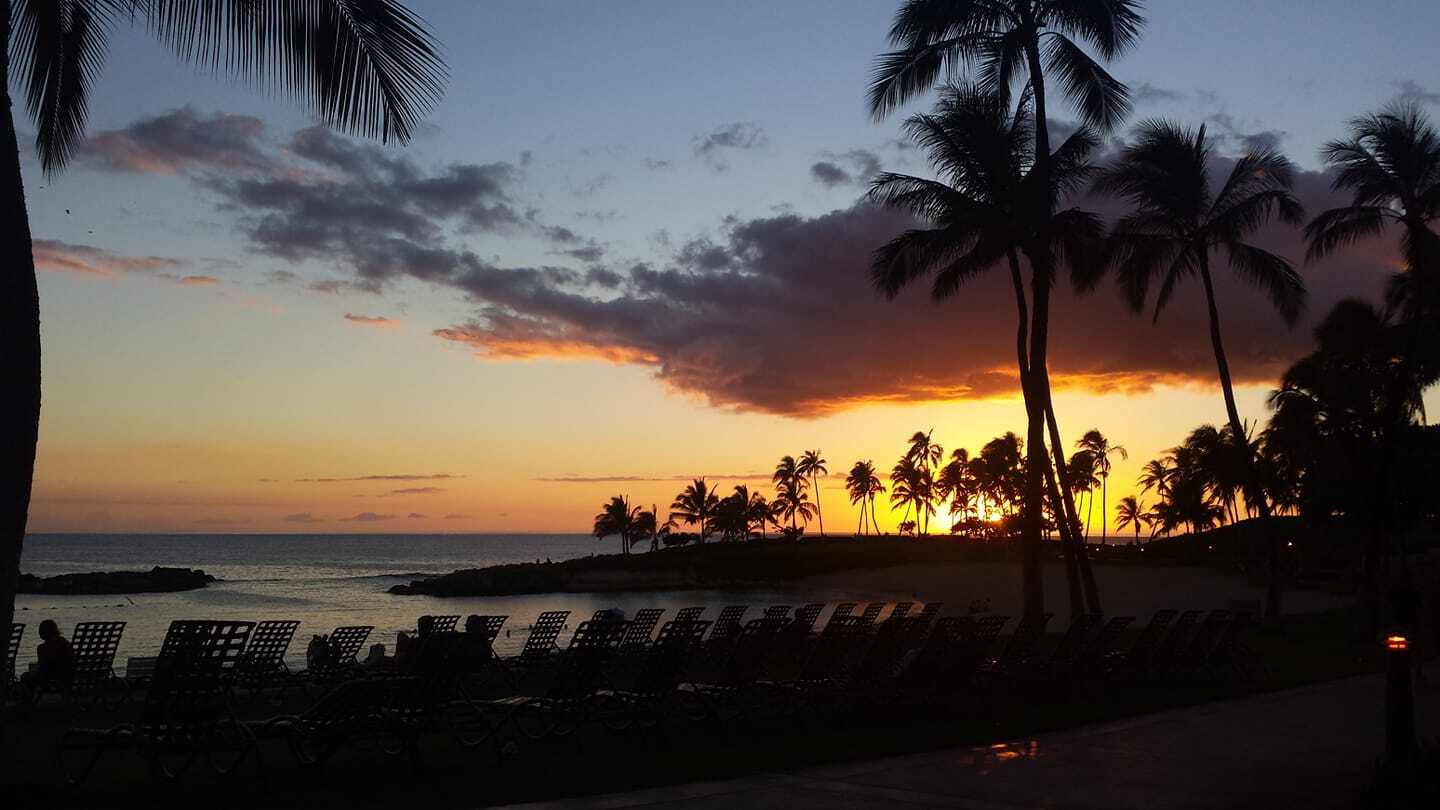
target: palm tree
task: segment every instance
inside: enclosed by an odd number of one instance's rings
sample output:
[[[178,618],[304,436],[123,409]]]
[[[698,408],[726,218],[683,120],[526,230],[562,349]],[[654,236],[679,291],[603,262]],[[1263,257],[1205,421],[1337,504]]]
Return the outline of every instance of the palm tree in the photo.
[[[1102,528],[1102,547],[1106,541],[1108,478],[1112,465],[1110,459],[1110,455],[1118,455],[1123,459],[1128,459],[1128,453],[1124,447],[1112,444],[1098,429],[1091,429],[1085,433],[1077,443],[1077,447],[1090,452],[1095,462],[1095,473],[1099,476],[1102,495],[1102,503],[1100,523]]]
[[[1135,496],[1126,496],[1121,498],[1117,505],[1116,525],[1118,530],[1128,527],[1133,527],[1137,544],[1142,525],[1149,523],[1148,514],[1145,510],[1143,504],[1139,502]]]
[[[5,380],[0,405],[0,543],[0,619],[10,622],[31,493],[40,414],[41,372],[40,306],[10,87],[25,87],[24,105],[36,131],[35,146],[47,179],[61,173],[84,138],[91,92],[100,75],[108,35],[127,18],[139,19],[183,60],[214,71],[257,81],[307,103],[322,121],[365,136],[407,141],[424,114],[441,96],[446,73],[424,23],[395,0],[358,3],[338,0],[268,3],[264,14],[250,12],[246,2],[162,3],[141,0],[0,0],[0,88],[5,94],[0,149],[4,156],[0,186],[5,192],[0,243],[0,321],[7,342],[0,354],[0,375]],[[317,47],[316,32],[325,35],[325,47]]]
[[[1143,467],[1138,482],[1142,488],[1142,493],[1149,493],[1153,488],[1156,492],[1157,496],[1163,500],[1168,494],[1170,478],[1173,472],[1166,459],[1152,459]]]
[[[1101,483],[1096,473],[1096,458],[1090,450],[1077,450],[1070,458],[1068,464],[1070,490],[1080,496],[1082,501],[1086,503],[1084,531],[1085,538],[1088,542],[1093,506],[1093,489]]]
[[[806,522],[815,516],[815,505],[809,501],[807,493],[803,485],[804,479],[800,478],[783,482],[777,485],[776,496],[770,505],[772,517],[790,521],[789,534],[792,538],[799,536],[800,530],[797,524],[797,518]]]
[[[671,506],[670,518],[692,526],[698,525],[699,542],[703,545],[712,528],[712,518],[719,504],[719,500],[715,493],[715,487],[709,487],[703,477],[695,479],[677,495]]]
[[[620,537],[623,554],[629,554],[631,543],[637,538],[637,529],[640,528],[643,511],[640,506],[630,507],[627,496],[613,496],[594,519],[593,533],[598,540],[615,534]]]
[[[1034,152],[1029,93],[1023,94],[1014,112],[1002,98],[969,86],[945,86],[932,114],[913,116],[904,123],[908,136],[925,152],[940,181],[889,173],[878,176],[870,192],[871,199],[883,205],[903,210],[935,226],[929,229],[907,231],[877,251],[871,277],[881,291],[893,299],[902,288],[925,274],[933,273],[932,297],[938,301],[953,295],[965,282],[991,267],[1008,266],[1018,310],[1016,343],[1018,374],[1028,413],[1036,408],[1037,399],[1030,391],[1029,312],[1019,255],[1044,232],[1055,253],[1068,257],[1073,267],[1086,263],[1104,228],[1098,219],[1086,211],[1071,209],[1052,215],[1047,207],[1040,223],[1030,201],[1039,180],[1034,168]],[[1090,130],[1081,128],[1056,150],[1049,194],[1055,198],[1086,183],[1089,174],[1088,154],[1099,141]],[[1100,608],[1083,549],[1062,524],[1071,592],[1081,586],[1077,565],[1085,570],[1086,597],[1095,612]],[[1059,435],[1052,408],[1044,408],[1053,444]],[[1060,509],[1075,512],[1067,492],[1057,498]],[[1064,453],[1057,453],[1055,464],[1064,475]],[[1032,286],[1045,280],[1032,274]],[[1047,479],[1052,477],[1048,465],[1042,465]],[[1035,543],[1039,541],[1038,526],[1033,525]]]
[[[776,504],[778,505],[784,496],[796,501],[804,493],[809,484],[806,478],[801,472],[799,464],[793,456],[786,455],[778,462],[772,477],[772,482],[776,489]],[[812,503],[808,510],[791,510],[786,513],[793,523],[797,515],[808,521],[814,511]],[[809,504],[808,495],[805,499]]]
[[[1193,131],[1167,121],[1151,120],[1138,125],[1135,142],[1124,149],[1117,163],[1100,174],[1095,189],[1127,199],[1136,209],[1118,222],[1112,232],[1113,260],[1122,292],[1137,313],[1144,306],[1152,285],[1158,281],[1153,318],[1157,320],[1181,280],[1199,277],[1207,305],[1210,336],[1229,422],[1237,443],[1245,443],[1246,432],[1236,405],[1210,267],[1211,257],[1222,249],[1237,277],[1261,291],[1289,325],[1294,323],[1305,306],[1305,283],[1286,259],[1244,241],[1273,218],[1296,226],[1303,221],[1303,209],[1292,193],[1293,167],[1286,157],[1270,149],[1261,150],[1239,157],[1219,192],[1213,191],[1208,180],[1213,147],[1206,141],[1204,125]],[[1277,618],[1280,610],[1279,539],[1269,524],[1270,509],[1253,458],[1248,460],[1246,501],[1260,511],[1272,568],[1267,595],[1267,617]]]
[[[1393,460],[1398,451],[1397,438],[1405,428],[1404,407],[1418,367],[1425,364],[1419,352],[1436,344],[1434,309],[1440,282],[1440,239],[1433,226],[1440,217],[1440,137],[1426,115],[1414,104],[1402,103],[1350,121],[1348,138],[1327,143],[1320,154],[1334,171],[1333,190],[1350,193],[1350,205],[1324,211],[1306,226],[1307,260],[1318,260],[1349,244],[1384,234],[1392,226],[1399,227],[1403,268],[1389,287],[1391,303],[1408,321],[1408,334],[1399,366],[1387,377],[1394,389],[1384,397],[1386,408],[1382,413],[1381,462],[1374,474],[1372,496],[1377,509],[1367,541],[1365,588],[1372,624],[1378,622],[1381,564],[1386,536],[1394,534]]]
[[[873,503],[877,494],[884,492],[885,489],[877,474],[873,461],[856,461],[846,478],[845,485],[850,497],[850,503],[860,505],[860,517],[857,534],[864,533],[868,534],[868,526],[874,526],[876,533],[880,532],[873,520],[867,520],[866,508],[868,504],[873,514]]]
[[[923,492],[928,500],[933,494],[933,470],[943,457],[943,447],[932,440],[933,429],[922,433],[918,431],[913,434],[905,458],[913,463],[917,471],[920,487],[918,491]],[[920,534],[928,534],[928,517],[936,511],[928,503],[926,509],[917,509],[916,516]]]
[[[963,521],[968,518],[969,506],[975,491],[975,482],[972,473],[968,451],[964,448],[958,448],[951,453],[950,461],[943,467],[937,480],[937,499],[943,502],[948,498],[952,502],[949,511],[952,517],[951,533],[958,531],[954,516],[958,514]]]
[[[1047,358],[1050,293],[1054,277],[1052,219],[1055,202],[1054,166],[1064,161],[1051,156],[1046,70],[1057,71],[1083,125],[1106,129],[1120,122],[1129,111],[1128,90],[1084,51],[1076,41],[1088,42],[1107,62],[1134,44],[1144,23],[1136,0],[992,0],[983,3],[946,0],[909,0],[896,14],[889,37],[896,50],[877,59],[870,91],[871,113],[878,119],[931,88],[944,73],[948,77],[971,67],[982,89],[996,93],[1004,101],[1019,75],[1025,73],[1033,107],[1033,192],[1025,202],[1039,236],[1023,247],[1031,266],[1034,307],[1030,314],[1029,355],[1033,394],[1027,402],[1029,458],[1026,498],[1029,516],[1022,563],[1026,614],[1043,614],[1043,583],[1040,556],[1041,515],[1046,483],[1045,433],[1048,422],[1057,470],[1063,468],[1063,449],[1051,402]],[[1093,610],[1098,610],[1098,595],[1086,566],[1083,547],[1078,549]]]
[[[820,528],[820,536],[824,537],[823,512],[821,508],[818,476],[828,475],[826,460],[820,455],[821,450],[804,450],[797,464],[797,472],[802,476],[809,478],[812,490],[815,494],[815,509]]]
[[[908,454],[899,460],[892,470],[891,476],[890,500],[892,504],[905,504],[905,512],[901,522],[907,522],[913,508],[915,516],[915,524],[920,533],[924,533],[922,520],[935,511],[932,495],[933,485],[928,472],[922,467]]]

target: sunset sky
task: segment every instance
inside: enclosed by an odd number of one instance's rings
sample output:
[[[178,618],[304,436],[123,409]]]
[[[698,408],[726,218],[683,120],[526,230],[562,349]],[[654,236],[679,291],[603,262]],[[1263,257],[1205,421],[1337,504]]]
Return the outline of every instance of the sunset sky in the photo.
[[[863,93],[896,4],[880,2],[410,2],[438,34],[451,75],[447,93],[410,146],[383,146],[322,129],[288,101],[181,66],[141,31],[120,30],[93,99],[89,141],[66,174],[47,182],[31,151],[23,154],[40,277],[44,348],[44,403],[32,531],[307,532],[587,531],[599,504],[613,493],[665,507],[690,475],[706,475],[726,493],[735,483],[763,484],[780,455],[820,447],[833,474],[822,484],[827,530],[854,530],[842,474],[858,458],[889,469],[912,431],[932,429],[947,451],[1025,427],[1013,376],[1014,307],[1006,276],[984,279],[944,306],[916,292],[887,303],[866,286],[869,253],[907,223],[859,200],[876,169],[924,173],[915,151],[896,141],[902,115],[873,123]],[[1296,189],[1312,213],[1335,204],[1316,153],[1352,117],[1404,96],[1440,116],[1440,81],[1434,47],[1440,4],[1317,0],[1303,4],[1150,0],[1141,44],[1111,69],[1133,88],[1136,114],[1206,124],[1224,155],[1275,143],[1303,168]],[[1137,469],[1197,425],[1224,419],[1198,288],[1183,288],[1157,326],[1127,313],[1108,284],[1088,299],[1061,293],[1051,337],[1059,419],[1069,441],[1095,426],[1131,453],[1115,466],[1108,502],[1132,492]],[[1222,315],[1244,417],[1263,422],[1265,397],[1283,366],[1307,350],[1315,317],[1345,294],[1373,297],[1396,262],[1393,244],[1381,240],[1306,269],[1311,313],[1294,331],[1222,271]],[[1300,259],[1297,234],[1275,227],[1257,241]]]

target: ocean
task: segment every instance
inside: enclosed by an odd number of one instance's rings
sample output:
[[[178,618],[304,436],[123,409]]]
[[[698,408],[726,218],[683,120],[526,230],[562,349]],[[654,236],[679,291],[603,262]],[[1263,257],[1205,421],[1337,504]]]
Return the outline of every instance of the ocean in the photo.
[[[392,650],[397,632],[414,628],[417,617],[424,614],[503,614],[511,617],[496,645],[503,654],[517,651],[524,643],[527,628],[543,609],[572,610],[570,629],[600,608],[678,607],[737,603],[757,605],[904,597],[901,593],[828,592],[797,586],[743,591],[674,591],[639,593],[549,594],[498,597],[450,598],[390,595],[388,588],[422,575],[515,562],[570,559],[618,551],[616,541],[601,542],[586,534],[315,535],[100,535],[43,534],[26,537],[21,572],[42,576],[92,571],[147,570],[154,566],[200,568],[222,580],[203,589],[179,593],[93,596],[23,595],[17,598],[16,621],[27,625],[18,660],[22,669],[34,656],[35,628],[42,619],[54,618],[68,637],[75,623],[89,620],[126,621],[116,667],[123,668],[126,657],[154,655],[170,622],[176,619],[301,620],[290,654],[292,665],[302,664],[307,639],[342,625],[374,625],[370,641]]]

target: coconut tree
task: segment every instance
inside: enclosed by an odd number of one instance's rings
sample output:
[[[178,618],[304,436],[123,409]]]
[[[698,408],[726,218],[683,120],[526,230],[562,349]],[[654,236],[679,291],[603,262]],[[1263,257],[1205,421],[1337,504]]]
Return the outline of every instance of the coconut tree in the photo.
[[[698,528],[699,543],[703,545],[712,529],[712,519],[718,507],[719,500],[715,493],[716,487],[707,485],[705,478],[701,477],[694,480],[682,490],[671,504],[670,518]]]
[[[1133,527],[1136,544],[1139,540],[1139,534],[1143,525],[1149,524],[1149,517],[1142,503],[1138,501],[1137,497],[1132,495],[1121,498],[1117,504],[1116,523],[1117,529],[1124,529],[1128,527]]]
[[[815,504],[810,501],[802,477],[785,481],[777,484],[776,495],[770,505],[772,516],[778,523],[786,519],[790,522],[789,533],[790,537],[798,537],[800,531],[797,521],[803,521],[807,524],[815,515]]]
[[[904,504],[906,508],[901,522],[908,522],[912,509],[915,516],[914,523],[919,533],[924,534],[924,519],[935,512],[933,497],[933,483],[927,470],[922,467],[908,454],[899,460],[892,470],[891,475],[890,500],[892,504]]]
[[[1070,477],[1068,482],[1070,490],[1078,496],[1085,505],[1084,537],[1088,542],[1093,506],[1093,490],[1101,483],[1096,474],[1096,459],[1091,451],[1082,449],[1075,452],[1069,459],[1068,468]]]
[[[1013,111],[1002,98],[965,84],[944,87],[932,113],[913,116],[904,123],[907,136],[925,152],[940,180],[888,173],[878,176],[869,195],[875,202],[910,213],[933,227],[907,231],[876,252],[871,279],[889,298],[924,275],[934,275],[931,296],[939,302],[955,294],[971,278],[993,268],[1008,267],[1018,310],[1016,344],[1018,373],[1028,412],[1034,405],[1029,383],[1029,312],[1020,258],[1025,245],[1036,240],[1041,232],[1030,199],[1039,180],[1034,171],[1030,94],[1023,94]],[[1095,254],[1103,228],[1097,217],[1075,208],[1051,215],[1047,208],[1044,217],[1053,250],[1078,266]],[[1056,150],[1049,194],[1057,197],[1087,182],[1090,170],[1087,157],[1098,141],[1090,130],[1081,128]],[[1081,586],[1077,565],[1086,570],[1087,601],[1098,611],[1098,595],[1094,591],[1082,549],[1063,524],[1068,574],[1074,591]],[[1052,408],[1045,411],[1053,443],[1059,435]],[[1065,492],[1057,509],[1073,514],[1074,508]],[[1064,459],[1061,453],[1055,461],[1063,476]]]
[[[796,470],[801,476],[809,479],[811,489],[814,493],[814,504],[821,536],[824,537],[823,511],[821,507],[818,477],[828,474],[827,463],[821,454],[820,449],[804,451],[797,463]]]
[[[639,506],[631,507],[626,496],[618,495],[611,498],[594,518],[593,534],[599,539],[614,535],[619,535],[623,554],[629,554],[631,545],[636,538],[643,511]]]
[[[936,493],[938,500],[943,501],[949,499],[951,503],[949,511],[952,517],[951,533],[957,530],[955,516],[959,514],[962,520],[968,518],[969,506],[975,490],[975,482],[972,474],[968,449],[958,448],[951,452],[950,459],[942,469],[936,483]]]
[[[1235,401],[1211,270],[1212,260],[1223,254],[1235,276],[1264,295],[1288,325],[1295,322],[1305,307],[1306,291],[1303,281],[1287,259],[1248,243],[1246,239],[1273,219],[1298,226],[1303,220],[1303,209],[1293,194],[1293,168],[1289,160],[1275,150],[1261,149],[1238,158],[1219,190],[1213,189],[1209,177],[1214,155],[1203,126],[1192,130],[1166,120],[1148,120],[1138,125],[1133,142],[1124,149],[1116,163],[1100,173],[1094,189],[1127,200],[1135,209],[1120,219],[1112,230],[1112,257],[1121,291],[1135,312],[1145,307],[1152,288],[1157,286],[1152,317],[1157,320],[1182,280],[1199,279],[1207,309],[1210,337],[1230,428],[1248,456],[1246,432]],[[1280,610],[1279,539],[1268,522],[1270,510],[1253,457],[1247,459],[1246,502],[1259,510],[1268,542],[1271,571],[1267,596],[1267,617],[1277,618]]]
[[[878,534],[879,529],[867,513],[867,506],[873,510],[874,498],[885,489],[877,474],[873,460],[856,461],[847,475],[845,482],[846,489],[849,494],[851,504],[860,506],[860,517],[857,528],[857,534],[867,534],[871,525]]]
[[[1390,304],[1406,318],[1408,334],[1400,356],[1404,361],[1387,377],[1395,390],[1385,396],[1381,422],[1387,426],[1379,440],[1383,453],[1370,490],[1377,510],[1367,540],[1365,588],[1373,624],[1378,618],[1381,561],[1386,537],[1394,533],[1393,460],[1398,450],[1396,437],[1404,431],[1406,394],[1422,365],[1435,369],[1436,301],[1440,296],[1440,239],[1435,230],[1440,217],[1440,137],[1426,115],[1414,104],[1398,103],[1379,112],[1352,119],[1347,137],[1327,143],[1320,154],[1333,171],[1332,188],[1350,195],[1350,204],[1324,211],[1306,226],[1308,261],[1319,260],[1350,244],[1398,231],[1403,265],[1390,287]],[[1419,355],[1428,347],[1431,355],[1428,363]]]
[[[22,88],[24,110],[35,130],[35,147],[47,179],[61,173],[84,138],[91,93],[101,75],[109,36],[125,23],[140,22],[183,61],[264,85],[305,104],[321,121],[365,136],[407,141],[425,113],[441,96],[445,75],[434,41],[422,21],[396,0],[296,0],[267,3],[262,14],[243,0],[184,3],[149,0],[0,0],[0,91],[6,93],[0,133],[0,191],[5,198],[0,211],[0,322],[5,343],[0,356],[0,485],[0,626],[10,622],[31,495],[40,412],[40,307],[11,87]]]
[[[1114,445],[1097,429],[1091,429],[1085,433],[1077,443],[1077,447],[1090,452],[1095,462],[1095,473],[1099,476],[1102,499],[1100,522],[1102,530],[1102,546],[1106,541],[1108,479],[1112,465],[1109,457],[1116,455],[1123,459],[1128,459],[1128,453],[1123,446]]]
[[[870,110],[878,120],[906,102],[929,91],[942,76],[948,79],[967,69],[977,78],[980,87],[1004,99],[1022,74],[1033,100],[1034,190],[1025,203],[1039,235],[1023,249],[1031,265],[1034,306],[1029,315],[1029,366],[1033,371],[1033,395],[1027,402],[1029,462],[1026,497],[1028,515],[1023,557],[1025,610],[1029,615],[1043,613],[1043,586],[1040,553],[1041,515],[1046,483],[1045,434],[1048,421],[1057,469],[1063,467],[1063,449],[1051,404],[1047,361],[1048,331],[1055,254],[1049,234],[1056,198],[1051,194],[1053,167],[1062,161],[1052,158],[1046,76],[1057,74],[1082,123],[1102,130],[1112,127],[1129,113],[1128,89],[1085,52],[1081,42],[1089,45],[1107,62],[1134,44],[1144,23],[1136,0],[994,0],[990,2],[955,2],[951,0],[909,0],[896,13],[889,36],[896,49],[877,58],[870,88]],[[1087,581],[1087,592],[1098,611],[1098,595]]]
[[[1142,494],[1155,490],[1157,496],[1163,500],[1167,496],[1169,487],[1169,480],[1173,472],[1166,459],[1153,459],[1145,464],[1138,481],[1142,488]]]

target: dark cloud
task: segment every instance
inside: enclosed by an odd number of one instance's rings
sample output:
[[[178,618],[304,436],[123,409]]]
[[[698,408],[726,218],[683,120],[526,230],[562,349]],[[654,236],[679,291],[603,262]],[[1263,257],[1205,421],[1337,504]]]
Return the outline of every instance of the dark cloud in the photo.
[[[309,524],[325,522],[323,518],[318,517],[309,512],[300,512],[286,515],[282,517],[282,521],[287,523],[304,524]]]
[[[347,312],[343,315],[345,321],[359,325],[384,329],[395,328],[400,325],[400,321],[386,317],[359,314]]]
[[[465,288],[479,307],[474,320],[436,331],[436,336],[471,348],[481,358],[589,357],[650,367],[663,384],[721,407],[807,417],[871,403],[1014,396],[1014,303],[1007,275],[998,271],[978,278],[956,300],[932,304],[925,289],[908,290],[892,303],[879,298],[866,279],[872,250],[914,223],[900,216],[859,203],[818,217],[787,215],[728,222],[723,239],[693,243],[677,254],[676,267],[631,267],[616,294],[600,294],[558,286],[529,269],[491,269],[489,283]],[[1110,284],[1081,300],[1065,289],[1057,290],[1050,357],[1057,388],[1138,391],[1163,383],[1211,385],[1215,372],[1203,308],[1190,285],[1180,291],[1157,325],[1128,313]],[[1221,268],[1217,284],[1232,372],[1241,383],[1270,383],[1284,366],[1308,349],[1311,337],[1304,323],[1290,331],[1258,294]],[[1389,246],[1375,242],[1303,271],[1311,290],[1311,312],[1323,313],[1342,295],[1376,296],[1394,256]],[[1321,173],[1299,172],[1298,193],[1313,212],[1339,203]],[[1265,229],[1254,241],[1298,261],[1304,254],[1298,231],[1277,225]],[[1232,165],[1222,158],[1214,168],[1218,176]]]
[[[260,119],[249,116],[220,113],[204,115],[187,106],[155,116],[141,119],[124,128],[97,132],[80,145],[77,156],[84,163],[102,171],[121,173],[159,173],[170,174],[201,170],[271,171],[275,163],[263,144],[264,126]]]
[[[1392,83],[1396,90],[1397,97],[1403,100],[1421,104],[1440,104],[1440,91],[1432,90],[1423,86],[1411,79],[1405,79]]]
[[[391,490],[390,495],[410,495],[437,494],[446,491],[442,488],[436,487],[410,487]]]
[[[425,519],[428,517],[424,513],[412,512],[407,515],[407,519]]]
[[[1215,125],[1211,130],[1222,150],[1228,153],[1240,154],[1278,148],[1288,133],[1281,130],[1257,130],[1250,128],[1230,114],[1221,111],[1208,117],[1207,121]]]
[[[1182,92],[1157,86],[1149,82],[1139,82],[1129,86],[1132,101],[1137,106],[1168,102],[1180,101],[1186,99],[1186,94]]]
[[[229,526],[246,525],[254,523],[254,519],[242,518],[205,518],[192,521],[196,525],[222,527]]]
[[[341,518],[341,522],[380,522],[392,520],[397,516],[390,514],[379,514],[374,512],[366,511],[347,518]]]
[[[220,280],[212,276],[204,275],[188,275],[178,277],[174,279],[177,284],[181,286],[190,286],[199,287],[216,285],[221,283]]]
[[[441,519],[448,520],[456,520],[467,519],[471,516],[465,514],[459,513],[451,513],[446,515]]]
[[[644,167],[652,171],[669,169],[673,167],[673,161],[660,159],[646,158],[644,161]]]
[[[743,481],[770,480],[773,474],[762,472],[737,474],[732,473],[722,474],[708,473],[699,475],[683,474],[664,476],[614,475],[579,476],[573,475],[542,477],[534,478],[536,482],[553,483],[614,483],[691,481],[698,477],[714,480],[739,480]]]
[[[717,128],[709,133],[695,136],[692,140],[694,154],[710,163],[714,168],[721,169],[728,168],[721,158],[722,153],[736,151],[746,151],[765,146],[768,142],[768,138],[755,122],[734,122]]]
[[[843,153],[826,152],[822,154],[823,160],[812,164],[810,171],[812,178],[823,185],[830,187],[852,184],[866,185],[881,169],[881,161],[877,153],[864,149],[854,149]]]

